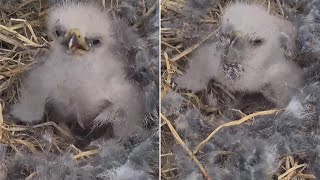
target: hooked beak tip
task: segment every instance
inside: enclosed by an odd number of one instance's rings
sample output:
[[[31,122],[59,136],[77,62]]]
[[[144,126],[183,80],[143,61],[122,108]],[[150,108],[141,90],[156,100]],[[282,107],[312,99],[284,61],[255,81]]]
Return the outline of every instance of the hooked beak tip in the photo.
[[[74,37],[75,38],[73,34],[68,43],[68,48],[70,51],[75,44],[74,41],[75,41]]]
[[[69,31],[69,32],[65,37],[64,44],[66,48],[68,53],[73,53],[80,54],[78,53],[82,54],[86,51],[89,51],[89,49],[84,38],[81,34],[81,33],[77,31],[73,32],[74,31]]]

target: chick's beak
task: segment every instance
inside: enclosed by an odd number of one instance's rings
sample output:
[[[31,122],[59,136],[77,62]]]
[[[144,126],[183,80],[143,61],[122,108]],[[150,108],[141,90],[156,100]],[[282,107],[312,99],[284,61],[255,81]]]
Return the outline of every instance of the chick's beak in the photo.
[[[70,29],[66,34],[64,37],[63,43],[66,47],[67,48],[67,52],[75,53],[78,54],[82,54],[89,50],[89,46],[87,45],[84,37],[79,29],[75,28],[76,29]]]

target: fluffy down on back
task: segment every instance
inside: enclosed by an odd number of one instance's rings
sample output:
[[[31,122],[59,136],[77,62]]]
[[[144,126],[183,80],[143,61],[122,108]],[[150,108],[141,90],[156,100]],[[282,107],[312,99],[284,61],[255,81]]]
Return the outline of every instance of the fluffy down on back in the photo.
[[[54,41],[51,46],[49,52],[37,66],[28,73],[24,80],[20,91],[21,95],[19,102],[12,106],[11,113],[15,118],[27,123],[32,123],[41,121],[46,111],[52,116],[52,120],[60,122],[61,121],[74,128],[74,131],[85,130],[89,133],[94,130],[107,125],[108,127],[103,130],[108,130],[113,136],[120,137],[129,135],[139,129],[143,120],[143,104],[144,98],[138,86],[128,79],[124,69],[126,65],[122,58],[113,49],[114,38],[112,22],[106,14],[94,5],[89,3],[70,3],[55,7],[50,13],[48,20],[48,30]]]
[[[288,103],[290,97],[301,82],[302,70],[290,59],[295,46],[294,40],[296,35],[294,26],[289,22],[269,14],[264,8],[257,5],[252,5],[244,3],[235,3],[226,8],[222,17],[219,32],[215,41],[206,43],[194,54],[188,68],[182,77],[178,77],[176,81],[181,88],[185,88],[197,91],[205,89],[211,78],[224,85],[231,91],[254,92],[261,92],[267,98],[274,102],[277,106],[282,107]]]

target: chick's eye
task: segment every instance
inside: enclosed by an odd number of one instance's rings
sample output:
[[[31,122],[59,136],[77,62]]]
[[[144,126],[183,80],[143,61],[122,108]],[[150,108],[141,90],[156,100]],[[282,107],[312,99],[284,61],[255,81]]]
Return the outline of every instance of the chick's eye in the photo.
[[[56,30],[55,33],[56,36],[58,37],[62,36],[62,31],[60,30]]]
[[[263,39],[256,38],[256,39],[250,41],[250,43],[254,46],[261,46],[259,45],[263,44],[264,40],[263,42]]]
[[[100,46],[100,45],[102,42],[103,41],[99,38],[98,37],[90,38],[85,37],[85,39],[86,43],[90,46],[88,47],[96,47]]]
[[[95,39],[92,41],[92,45],[97,45],[101,43],[101,40],[99,39]]]

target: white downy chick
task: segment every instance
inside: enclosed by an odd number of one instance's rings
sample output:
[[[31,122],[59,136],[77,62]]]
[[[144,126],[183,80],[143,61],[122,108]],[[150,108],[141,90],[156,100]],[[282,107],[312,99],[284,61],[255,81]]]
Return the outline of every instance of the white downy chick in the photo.
[[[196,52],[193,57],[188,68],[182,77],[178,77],[176,81],[180,87],[198,91],[206,88],[207,85],[211,78],[224,85],[231,91],[254,92],[262,92],[264,96],[272,101],[279,107],[284,107],[288,102],[294,92],[295,88],[299,86],[302,76],[302,71],[293,61],[286,59],[285,55],[286,51],[293,51],[295,47],[295,42],[296,31],[293,25],[289,22],[269,14],[264,8],[258,5],[242,3],[234,3],[226,8],[222,17],[219,31],[217,41],[207,43]]]
[[[48,31],[54,40],[48,54],[43,58],[43,62],[38,66],[31,70],[24,80],[20,91],[21,95],[19,102],[12,106],[11,113],[15,118],[27,123],[32,123],[39,122],[43,117],[46,110],[48,109],[57,121],[66,121],[70,124],[78,123],[78,129],[87,129],[89,133],[97,127],[112,123],[114,136],[121,137],[129,135],[139,129],[143,120],[144,107],[143,102],[144,97],[139,87],[128,79],[123,69],[125,65],[121,58],[113,51],[112,46],[115,41],[113,33],[112,22],[106,13],[94,4],[88,2],[86,3],[65,3],[54,8],[50,11],[48,19]]]

